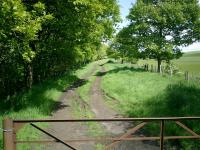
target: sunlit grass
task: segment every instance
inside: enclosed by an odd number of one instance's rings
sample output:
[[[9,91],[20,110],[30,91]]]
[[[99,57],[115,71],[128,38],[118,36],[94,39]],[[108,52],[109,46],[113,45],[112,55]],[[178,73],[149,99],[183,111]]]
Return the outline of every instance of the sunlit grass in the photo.
[[[143,71],[139,69],[135,69],[130,67],[130,66],[114,64],[107,64],[105,66],[108,72],[103,77],[102,84],[102,88],[109,97],[113,97],[107,99],[108,103],[118,111],[127,117],[161,117],[168,116],[166,117],[179,116],[199,116],[200,112],[199,106],[200,104],[200,85],[197,83],[184,81],[181,77],[177,76],[173,76],[173,77],[166,75],[163,76],[157,73],[152,73]],[[175,124],[167,124],[166,130],[166,134],[177,135],[185,135],[185,132],[177,128]],[[200,146],[200,142],[186,140],[181,140],[181,145],[188,150],[193,149],[197,150]],[[152,124],[146,127],[148,134],[159,135],[159,125]],[[187,125],[192,128],[200,134],[200,123],[198,122],[193,123],[189,122],[186,122]]]

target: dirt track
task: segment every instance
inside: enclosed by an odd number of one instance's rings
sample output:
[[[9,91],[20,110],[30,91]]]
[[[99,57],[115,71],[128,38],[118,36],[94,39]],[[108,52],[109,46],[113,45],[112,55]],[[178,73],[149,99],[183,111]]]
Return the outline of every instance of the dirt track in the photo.
[[[115,111],[109,107],[105,104],[104,97],[100,88],[101,80],[101,76],[97,76],[91,88],[90,95],[91,93],[90,107],[91,111],[93,111],[97,119],[98,118],[113,118],[121,116]],[[64,140],[69,139],[85,137],[88,135],[87,130],[87,125],[85,125],[78,123],[52,123],[49,128],[48,131],[49,131],[53,134]],[[82,101],[76,91],[77,86],[73,87],[72,85],[72,88],[68,90],[65,91],[60,99],[60,105],[57,111],[55,111],[50,119],[72,119],[73,117],[73,108],[71,107],[71,103],[73,100]],[[115,145],[117,146],[112,147],[112,149],[121,150],[156,150],[160,147],[147,143],[140,142],[136,141],[138,142],[122,142]],[[116,137],[123,135],[132,124],[128,123],[120,122],[116,122],[118,123],[103,123],[101,124],[104,128],[108,135],[110,135]],[[94,150],[95,148],[95,143],[93,142],[89,142],[87,143],[70,143],[70,146],[71,145],[79,150]],[[56,144],[52,145],[48,145],[46,149],[51,150],[68,150],[68,148],[67,148],[61,144]],[[91,72],[88,73],[82,78],[86,80],[92,76],[96,69],[95,65]],[[105,71],[103,67],[101,67],[101,72]]]
[[[97,76],[97,77],[94,83],[93,84],[91,91],[91,108],[94,113],[95,113],[97,119],[98,118],[113,118],[120,117],[120,115],[115,111],[106,105],[104,99],[103,92],[102,92],[100,87],[101,83],[101,76]],[[132,142],[123,142],[119,143],[112,147],[112,149],[119,150],[157,150],[160,148],[157,146],[153,145],[149,143],[145,143],[140,141],[135,141],[137,142],[130,141]],[[117,122],[113,123],[103,123],[103,125],[108,133],[109,133],[113,136],[118,137],[120,137],[125,134],[128,129],[129,128],[134,127],[131,123],[123,122]],[[105,72],[105,70],[102,66],[101,72]]]

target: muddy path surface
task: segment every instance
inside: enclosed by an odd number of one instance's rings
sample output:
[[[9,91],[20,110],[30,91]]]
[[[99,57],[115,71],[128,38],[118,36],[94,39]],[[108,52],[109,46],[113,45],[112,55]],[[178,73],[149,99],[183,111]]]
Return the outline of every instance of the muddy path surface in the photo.
[[[81,103],[82,101],[76,91],[78,87],[82,85],[96,70],[97,65],[94,65],[93,69],[89,72],[86,73],[81,79],[76,82],[63,92],[62,96],[60,97],[59,102],[60,103],[55,112],[54,111],[52,115],[49,119],[75,119],[73,114],[74,110],[73,111],[72,101],[76,101]],[[49,132],[57,137],[62,140],[69,140],[86,137],[88,135],[87,130],[88,132],[87,126],[80,123],[72,123],[68,122],[70,123],[50,123],[48,130]],[[68,143],[68,144],[76,149],[87,150],[93,150],[95,145],[94,142],[88,142],[87,144],[83,143]],[[45,149],[50,150],[66,150],[71,149],[60,143],[55,143],[57,144],[50,144],[45,147]],[[50,140],[52,138],[46,137]]]
[[[117,112],[109,107],[105,102],[105,98],[103,93],[101,89],[101,83],[102,77],[98,75],[91,89],[91,103],[90,103],[92,111],[95,113],[97,119],[98,118],[112,118],[121,117]],[[159,147],[154,143],[138,141],[129,141],[125,142],[117,142],[116,143],[111,145],[112,144],[107,143],[106,149],[107,148],[118,150],[159,150]],[[126,138],[130,137],[134,137],[136,135],[126,135],[126,132],[132,127],[133,129],[133,121],[132,123],[128,122],[112,122],[110,123],[102,123],[106,132],[114,137],[122,137],[122,136]],[[100,74],[104,74],[106,72],[104,68],[105,67],[101,67],[101,71]]]
[[[77,88],[83,84],[85,80],[88,80],[96,71],[98,67],[96,63],[91,71],[85,74],[80,80],[73,84],[70,88],[63,92],[63,94],[59,100],[60,105],[59,105],[57,110],[53,113],[50,119],[74,119],[74,112],[72,104],[72,101],[77,101],[78,103],[82,103],[80,96],[76,93]],[[102,77],[97,75],[95,80],[92,84],[89,95],[90,95],[90,100],[89,107],[94,114],[96,118],[112,118],[121,117],[116,111],[112,109],[105,103],[103,91],[102,93],[101,88],[101,83]],[[48,130],[49,132],[62,140],[70,140],[80,138],[84,138],[88,137],[88,126],[84,124],[78,123],[50,123]],[[102,143],[103,144],[109,145],[110,148],[116,150],[156,150],[160,148],[151,143],[141,142],[140,141],[134,142],[119,142],[114,144],[114,146],[110,145],[110,142]],[[102,132],[106,132],[106,135],[110,137],[119,137],[125,134],[130,127],[134,124],[126,122],[116,122],[114,123],[98,123],[104,128]],[[78,143],[73,142],[68,144],[78,150],[96,150],[96,142]],[[45,149],[50,150],[71,150],[62,144],[57,143],[55,144],[50,144],[45,147]],[[100,65],[101,69],[100,74],[105,72],[104,66]],[[127,137],[133,136],[132,134]],[[50,139],[52,138],[47,138]]]

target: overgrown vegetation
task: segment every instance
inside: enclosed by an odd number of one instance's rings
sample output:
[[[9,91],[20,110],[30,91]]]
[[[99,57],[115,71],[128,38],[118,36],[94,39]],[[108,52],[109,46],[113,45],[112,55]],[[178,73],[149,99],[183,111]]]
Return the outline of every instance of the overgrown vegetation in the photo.
[[[198,116],[200,113],[199,107],[200,103],[200,88],[199,84],[184,81],[178,76],[171,77],[167,75],[163,76],[159,75],[161,74],[145,72],[140,69],[135,69],[132,67],[126,65],[112,64],[106,64],[105,66],[107,71],[108,71],[104,77],[103,75],[102,88],[108,95],[115,99],[109,99],[109,103],[110,103],[119,111],[126,116],[131,117],[147,117],[180,116]],[[198,150],[200,145],[200,141],[190,140],[181,140],[179,141],[175,141],[174,145],[180,145],[184,147],[184,149],[193,149]],[[166,135],[188,135],[185,132],[172,123],[166,125]],[[159,125],[152,124],[146,127],[146,133],[153,135],[159,135],[159,130],[158,132]],[[185,122],[189,127],[193,128],[196,132],[200,133],[199,122]]]
[[[96,62],[94,62],[76,71],[71,73],[67,73],[64,75],[55,79],[49,80],[47,80],[42,83],[33,86],[31,90],[23,92],[9,98],[9,103],[5,103],[1,100],[0,107],[0,120],[1,122],[4,117],[10,117],[13,119],[37,119],[45,118],[49,117],[59,104],[59,98],[65,89],[66,89],[72,85],[75,81],[79,80],[81,76],[83,76],[88,73],[86,72],[91,72]],[[37,139],[40,137],[40,133],[36,130],[30,127],[31,126],[27,126],[21,130],[18,134],[18,139]],[[24,144],[20,145],[19,143],[18,149],[29,149],[31,145]],[[3,149],[2,136],[3,136],[1,131],[0,134],[0,149]],[[49,126],[48,125],[48,124],[42,124],[39,126],[45,127]],[[38,148],[42,148],[41,144]],[[1,127],[2,123],[1,125],[0,123],[0,129]]]
[[[23,92],[17,95],[13,96],[9,98],[9,103],[3,103],[3,101],[0,101],[0,118],[1,122],[4,117],[10,117],[14,119],[24,119],[45,118],[49,116],[59,103],[58,100],[62,93],[64,89],[65,89],[78,79],[77,77],[72,74],[67,74],[63,76],[53,80],[54,79],[45,81],[40,84],[32,86],[34,87],[29,91]],[[28,139],[26,138],[33,139],[38,138],[38,134],[35,130],[30,127],[27,127],[20,131],[18,137],[20,139]],[[2,144],[2,132],[0,132],[0,149],[3,149]],[[22,145],[22,147],[17,147],[20,149],[25,149],[27,148]]]
[[[113,36],[111,35],[115,32],[114,26],[119,20],[119,7],[116,0],[99,0],[95,1],[85,0],[81,0],[57,1],[51,0],[47,1],[43,0],[39,1],[15,0],[0,0],[0,47],[1,51],[0,56],[0,91],[1,101],[7,98],[7,102],[9,101],[9,97],[23,90],[31,89],[33,83],[40,83],[48,78],[57,77],[63,74],[67,71],[73,70],[91,61],[104,57],[105,51],[105,45],[101,44]]]

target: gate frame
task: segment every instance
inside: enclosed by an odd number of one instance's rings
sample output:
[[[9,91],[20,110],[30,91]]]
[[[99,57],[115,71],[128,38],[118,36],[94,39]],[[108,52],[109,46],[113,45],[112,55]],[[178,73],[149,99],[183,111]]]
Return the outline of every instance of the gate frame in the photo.
[[[73,150],[77,150],[67,142],[71,142],[76,141],[82,142],[93,141],[101,141],[110,140],[113,142],[112,143],[106,146],[105,150],[108,150],[119,143],[120,142],[124,141],[149,140],[160,140],[160,150],[164,150],[164,141],[166,140],[179,139],[199,139],[200,141],[200,135],[196,133],[181,122],[181,121],[190,120],[200,120],[200,117],[162,117],[158,118],[123,118],[101,119],[76,119],[54,120],[43,119],[39,120],[13,120],[9,118],[5,118],[3,121],[3,132],[4,150],[16,150],[16,144],[19,143],[41,143],[45,144],[46,143],[59,142],[63,144]],[[88,139],[66,140],[62,140],[34,124],[32,123],[45,122],[49,122],[47,123],[56,122],[118,122],[121,121],[123,122],[128,121],[140,121],[142,122],[135,127],[129,130],[128,132],[117,138],[105,138]],[[17,131],[22,128],[25,124],[29,124],[36,129],[39,130],[54,139],[55,140],[27,141],[17,141],[16,138]],[[131,134],[135,133],[137,131],[149,122],[160,122],[160,136],[158,137],[139,137],[129,138]],[[193,136],[164,136],[164,132],[165,122],[167,122],[168,121],[173,121],[179,126],[192,135]]]

